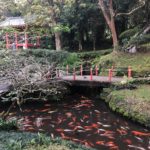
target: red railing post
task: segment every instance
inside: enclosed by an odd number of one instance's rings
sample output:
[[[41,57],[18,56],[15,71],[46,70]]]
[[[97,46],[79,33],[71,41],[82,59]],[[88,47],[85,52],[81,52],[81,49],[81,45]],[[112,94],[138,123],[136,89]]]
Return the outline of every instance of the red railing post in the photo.
[[[90,70],[90,80],[93,80],[93,72],[91,67]]]
[[[112,75],[113,77],[114,66],[112,66]]]
[[[18,36],[16,32],[15,34],[15,46],[17,50],[18,48]]]
[[[73,80],[76,80],[76,72],[74,67],[73,70]]]
[[[112,69],[109,69],[109,82],[113,81],[112,80]]]
[[[98,66],[96,64],[95,71],[96,76],[98,76]]]
[[[132,71],[131,66],[128,66],[128,78],[130,79],[132,75]]]
[[[28,49],[28,36],[26,32],[25,35],[25,49]]]
[[[9,40],[8,33],[6,33],[6,49],[9,49]]]
[[[80,69],[80,75],[83,76],[83,68],[81,64]]]
[[[69,71],[69,66],[67,64],[66,68],[66,72],[68,77]]]

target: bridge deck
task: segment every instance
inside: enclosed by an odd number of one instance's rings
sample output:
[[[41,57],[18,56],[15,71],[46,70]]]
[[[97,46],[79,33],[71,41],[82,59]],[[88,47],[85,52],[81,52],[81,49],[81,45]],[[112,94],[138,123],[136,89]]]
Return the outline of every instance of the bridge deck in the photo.
[[[61,80],[67,81],[73,84],[74,85],[76,85],[83,86],[81,85],[86,86],[100,86],[102,84],[108,84],[120,82],[124,79],[120,77],[112,77],[110,82],[109,79],[109,78],[105,76],[93,76],[91,81],[91,77],[89,76],[76,76],[74,81],[74,77],[72,76],[64,76],[60,78],[63,79]]]

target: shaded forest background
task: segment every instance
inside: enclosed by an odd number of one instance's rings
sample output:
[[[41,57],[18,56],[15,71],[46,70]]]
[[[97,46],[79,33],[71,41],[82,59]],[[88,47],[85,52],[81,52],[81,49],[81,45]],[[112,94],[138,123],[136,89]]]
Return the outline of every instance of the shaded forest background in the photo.
[[[1,20],[3,20],[7,17],[11,17],[22,16],[25,18],[27,24],[24,31],[32,33],[41,34],[46,34],[50,35],[50,49],[75,51],[76,50],[90,50],[105,49],[113,47],[112,36],[112,32],[103,12],[103,8],[110,19],[113,18],[115,25],[118,41],[116,41],[120,44],[116,45],[124,48],[116,47],[114,49],[120,49],[124,50],[130,45],[138,45],[145,44],[149,45],[150,38],[149,34],[145,36],[141,37],[137,36],[144,32],[144,30],[148,29],[150,25],[150,0],[20,0],[22,1],[14,0],[1,0],[0,3],[1,10],[0,14],[1,16]],[[6,28],[6,29],[1,30],[1,34],[7,31],[12,32],[19,29]],[[103,7],[101,7],[100,3],[103,3]],[[111,2],[113,11],[111,12]]]

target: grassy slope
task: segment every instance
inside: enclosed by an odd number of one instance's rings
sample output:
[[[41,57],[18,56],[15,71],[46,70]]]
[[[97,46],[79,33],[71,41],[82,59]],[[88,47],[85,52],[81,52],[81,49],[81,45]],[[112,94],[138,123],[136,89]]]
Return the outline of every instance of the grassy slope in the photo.
[[[113,53],[109,54],[102,57],[96,58],[93,63],[101,65],[104,68],[109,67],[113,65],[117,68],[128,68],[126,67],[131,66],[135,76],[142,76],[149,75],[150,73],[150,52],[146,52],[148,53],[139,53],[135,54],[119,53],[115,54]]]
[[[141,85],[137,88],[139,89],[130,90],[126,89],[116,91],[112,91],[111,94],[109,94],[107,101],[109,102],[109,106],[115,111],[119,112],[119,113],[123,114],[123,115],[133,119],[134,120],[138,121],[140,123],[144,124],[149,127],[150,127],[150,85]]]

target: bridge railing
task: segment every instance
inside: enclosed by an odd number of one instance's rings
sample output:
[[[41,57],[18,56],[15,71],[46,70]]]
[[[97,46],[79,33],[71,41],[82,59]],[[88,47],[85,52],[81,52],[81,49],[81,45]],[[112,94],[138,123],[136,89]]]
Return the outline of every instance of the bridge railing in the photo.
[[[76,80],[77,76],[89,76],[89,80],[93,80],[93,76],[100,76],[100,73],[102,74],[102,72],[101,73],[100,70],[97,64],[93,69],[92,67],[88,68],[85,68],[85,70],[81,64],[80,67],[77,68],[75,67],[72,69],[69,68],[69,65],[67,65],[66,68],[56,68],[56,78],[60,78],[64,76],[72,76],[73,80]],[[112,68],[105,69],[105,71],[103,71],[103,72],[107,73],[108,81],[110,81],[111,83],[113,76],[114,78],[114,73],[116,72],[118,68],[110,67]],[[126,70],[128,78],[130,79],[132,76],[132,71],[131,66],[128,66],[127,70]]]

